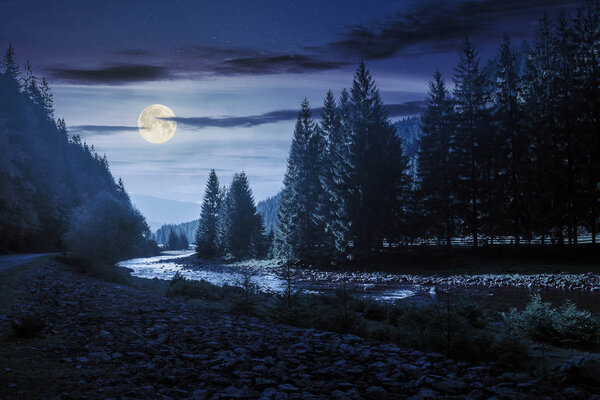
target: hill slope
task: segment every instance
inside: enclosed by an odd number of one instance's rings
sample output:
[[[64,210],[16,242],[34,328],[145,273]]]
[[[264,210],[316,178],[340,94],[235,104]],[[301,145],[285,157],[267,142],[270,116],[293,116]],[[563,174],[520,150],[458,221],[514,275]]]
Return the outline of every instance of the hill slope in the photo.
[[[73,208],[89,202],[104,191],[118,198],[126,197],[124,190],[116,184],[110,172],[107,159],[98,155],[93,146],[89,146],[77,136],[69,138],[63,120],[54,120],[51,94],[47,86],[31,84],[24,89],[19,75],[0,72],[0,252],[57,250],[63,248],[62,238],[66,230],[70,213]]]

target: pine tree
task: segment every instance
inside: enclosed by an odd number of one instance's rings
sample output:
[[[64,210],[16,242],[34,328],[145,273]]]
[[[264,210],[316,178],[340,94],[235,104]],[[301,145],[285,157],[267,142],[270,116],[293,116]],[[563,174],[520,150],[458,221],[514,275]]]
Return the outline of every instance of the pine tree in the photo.
[[[461,52],[459,64],[455,69],[454,81],[455,85],[454,95],[455,101],[456,131],[453,156],[458,178],[456,195],[465,233],[470,234],[472,238],[473,247],[477,247],[480,230],[481,214],[480,210],[482,185],[484,181],[484,172],[483,163],[485,159],[484,149],[486,128],[486,98],[484,77],[479,67],[479,60],[478,55],[471,42],[467,39]]]
[[[33,102],[44,109],[45,105],[42,93],[37,83],[37,78],[32,68],[31,64],[28,59],[24,65],[23,88]]]
[[[320,203],[323,198],[323,192],[320,175],[320,166],[322,157],[323,137],[317,133],[314,121],[312,120],[308,101],[304,99],[298,116],[288,160],[288,166],[284,179],[280,208],[278,214],[278,223],[276,237],[279,257],[290,259],[315,260],[321,257],[323,249],[324,217],[320,214],[324,208]]]
[[[587,1],[585,7],[579,10],[573,26],[576,59],[574,71],[576,75],[575,86],[576,94],[574,98],[579,100],[577,106],[581,113],[579,129],[580,135],[580,171],[582,190],[581,207],[584,211],[582,216],[585,225],[592,237],[592,243],[596,243],[599,219],[600,199],[600,136],[598,132],[598,121],[600,121],[600,59],[598,55],[598,46],[600,42],[600,1]]]
[[[17,83],[19,83],[20,79],[20,73],[19,68],[16,62],[16,57],[14,47],[10,44],[9,44],[2,62],[5,74]]]
[[[226,251],[234,257],[239,258],[250,257],[255,250],[257,225],[258,221],[254,201],[247,177],[245,173],[241,173],[235,174],[227,195],[228,211],[228,219],[226,237]]]
[[[174,231],[175,230],[171,230],[169,234],[168,240],[165,246],[167,250],[177,250],[178,246],[178,237]]]
[[[219,212],[221,205],[221,197],[218,178],[214,169],[212,169],[209,175],[204,195],[201,211],[200,220],[196,236],[196,251],[199,257],[213,257],[218,254],[218,246],[217,235]]]
[[[453,170],[451,163],[451,142],[454,132],[452,103],[443,78],[439,71],[435,71],[434,80],[429,83],[429,92],[427,96],[425,109],[421,121],[421,129],[422,133],[417,161],[418,192],[417,197],[420,204],[419,211],[421,228],[427,236],[432,235],[440,241],[444,240],[447,246],[451,246],[451,242],[454,235],[455,208],[453,194],[453,186],[456,181],[452,174]]]
[[[511,226],[508,230],[513,234],[515,245],[520,245],[524,215],[523,205],[524,201],[523,194],[525,189],[523,183],[524,165],[527,148],[527,143],[524,137],[521,124],[522,117],[519,95],[520,79],[517,64],[517,55],[513,50],[509,36],[505,34],[499,50],[499,56],[496,63],[497,75],[494,90],[493,117],[495,128],[495,139],[493,143],[495,167],[499,172],[488,196],[492,198],[490,202],[490,208],[500,211],[505,209]],[[494,226],[502,225],[504,218],[497,218],[490,221]],[[501,217],[506,213],[502,212]]]
[[[178,249],[181,250],[187,250],[189,247],[189,243],[186,236],[182,231],[179,235],[178,242]]]
[[[349,162],[351,169],[348,186],[349,192],[346,213],[351,217],[351,239],[353,243],[353,253],[357,256],[368,256],[375,250],[382,248],[385,240],[394,244],[404,239],[407,214],[406,206],[408,197],[409,180],[406,173],[408,162],[402,151],[402,144],[389,120],[373,78],[363,62],[358,66],[351,91],[350,139]]]
[[[52,92],[47,81],[44,76],[41,82],[40,89],[40,93],[43,105],[47,115],[48,115],[49,119],[54,120],[54,115],[53,96]]]
[[[552,124],[552,112],[550,104],[553,95],[552,80],[552,58],[554,46],[549,22],[546,15],[540,20],[533,47],[527,61],[525,74],[521,88],[521,95],[523,99],[524,125],[524,131],[529,145],[524,180],[524,184],[527,189],[524,195],[524,213],[528,217],[526,221],[527,226],[526,233],[529,238],[535,235],[539,235],[543,244],[550,233],[553,222],[552,211],[552,193],[553,183],[548,171],[553,171],[554,163],[553,158],[555,154],[551,140]]]
[[[327,256],[332,257],[343,256],[346,252],[344,233],[347,229],[347,219],[344,215],[345,190],[344,185],[347,175],[347,156],[348,152],[346,138],[342,130],[341,113],[337,106],[333,93],[328,91],[325,98],[318,130],[324,144],[321,156],[322,160],[320,168],[320,179],[322,187],[322,198],[320,202],[321,209],[320,213],[323,219],[322,226],[324,230],[323,245]]]

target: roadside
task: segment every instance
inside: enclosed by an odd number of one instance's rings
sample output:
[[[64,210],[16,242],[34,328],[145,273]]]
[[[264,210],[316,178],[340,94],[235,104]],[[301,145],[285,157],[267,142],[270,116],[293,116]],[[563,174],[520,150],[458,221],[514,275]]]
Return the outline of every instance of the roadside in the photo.
[[[34,254],[14,254],[0,255],[0,272],[5,271],[13,267],[26,264],[35,260],[42,257],[59,254],[57,253],[36,253]]]

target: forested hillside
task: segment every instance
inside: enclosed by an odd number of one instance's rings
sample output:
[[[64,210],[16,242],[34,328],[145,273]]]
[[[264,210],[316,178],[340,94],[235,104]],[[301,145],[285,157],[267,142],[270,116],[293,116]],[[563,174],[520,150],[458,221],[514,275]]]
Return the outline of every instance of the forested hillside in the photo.
[[[189,243],[195,243],[195,237],[198,227],[199,220],[194,220],[192,221],[179,224],[166,224],[161,226],[153,235],[153,239],[158,243],[163,244],[167,244],[171,230],[178,236],[184,235]]]
[[[276,223],[277,219],[277,214],[279,206],[281,199],[281,191],[275,195],[271,196],[264,200],[258,202],[256,208],[258,214],[262,217],[266,232],[272,232]]]
[[[121,180],[117,184],[111,174],[106,157],[99,154],[78,136],[69,137],[64,120],[55,118],[51,90],[45,79],[39,80],[33,72],[31,65],[27,61],[23,71],[17,66],[14,49],[10,46],[3,59],[0,74],[0,252],[21,251],[59,250],[64,248],[63,239],[70,223],[69,219],[73,208],[90,203],[100,193],[105,192],[119,201],[129,204],[128,209],[133,211]]]

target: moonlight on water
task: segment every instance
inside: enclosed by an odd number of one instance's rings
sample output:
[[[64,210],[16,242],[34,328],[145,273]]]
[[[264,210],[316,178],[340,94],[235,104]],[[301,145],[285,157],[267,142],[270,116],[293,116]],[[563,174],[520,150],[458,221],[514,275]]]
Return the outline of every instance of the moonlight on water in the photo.
[[[177,124],[172,118],[176,117],[171,109],[166,106],[158,104],[147,106],[140,114],[138,120],[138,126],[141,136],[150,143],[160,144],[168,141],[175,135]]]

